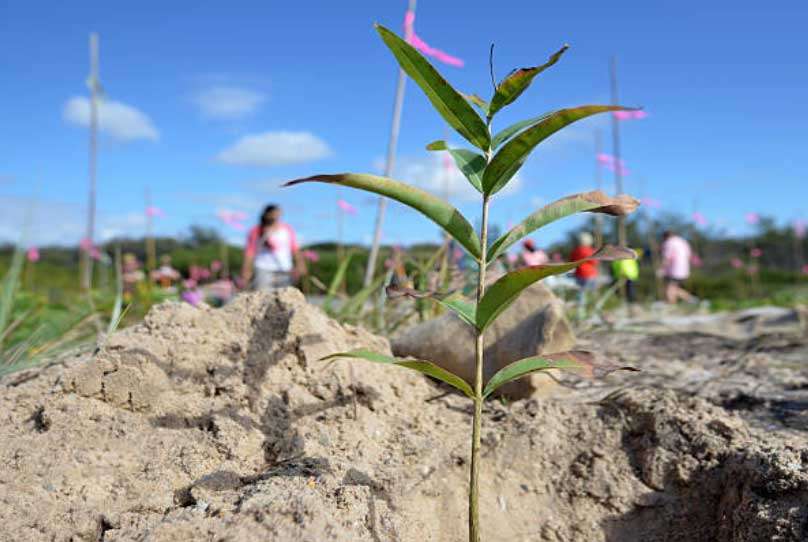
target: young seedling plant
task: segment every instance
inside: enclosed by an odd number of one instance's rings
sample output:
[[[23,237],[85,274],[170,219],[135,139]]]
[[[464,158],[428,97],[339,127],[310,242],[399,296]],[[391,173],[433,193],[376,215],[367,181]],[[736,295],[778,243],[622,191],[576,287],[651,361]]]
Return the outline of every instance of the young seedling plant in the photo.
[[[496,114],[519,97],[538,74],[555,64],[568,48],[564,46],[542,65],[514,70],[495,86],[491,101],[486,101],[476,95],[464,95],[453,88],[425,58],[404,40],[383,26],[377,25],[376,29],[403,69],[418,85],[444,120],[477,149],[450,148],[445,140],[436,141],[427,146],[428,151],[447,151],[462,173],[481,196],[482,225],[478,234],[467,219],[450,204],[424,191],[393,179],[369,174],[346,173],[317,175],[288,182],[287,186],[310,182],[320,182],[356,188],[393,199],[416,210],[437,224],[458,242],[478,263],[477,297],[473,302],[455,294],[443,294],[388,287],[388,295],[406,295],[434,300],[453,312],[474,330],[476,339],[474,382],[469,382],[429,360],[400,359],[361,349],[334,354],[325,359],[351,358],[413,369],[456,388],[473,401],[473,415],[468,503],[469,541],[480,541],[479,500],[480,447],[483,402],[502,385],[535,372],[557,369],[576,370],[588,376],[599,377],[621,367],[597,360],[597,356],[588,352],[574,351],[524,358],[507,365],[484,382],[484,334],[489,325],[530,285],[549,276],[568,272],[587,260],[609,260],[635,258],[635,253],[627,248],[605,246],[585,260],[524,267],[501,276],[488,287],[486,279],[487,266],[525,236],[556,220],[580,212],[602,213],[617,216],[625,215],[637,208],[638,200],[626,195],[610,197],[599,191],[571,195],[535,211],[489,246],[488,231],[489,209],[493,197],[508,184],[534,149],[550,136],[576,121],[600,113],[628,109],[610,105],[587,105],[563,109],[515,123],[493,134],[491,127]]]

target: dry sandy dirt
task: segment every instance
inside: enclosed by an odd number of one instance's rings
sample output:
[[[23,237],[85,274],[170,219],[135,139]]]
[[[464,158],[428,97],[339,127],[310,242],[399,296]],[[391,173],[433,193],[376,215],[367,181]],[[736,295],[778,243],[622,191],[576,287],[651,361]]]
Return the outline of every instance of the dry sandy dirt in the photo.
[[[387,340],[333,322],[292,289],[269,294],[246,294],[221,310],[166,303],[152,310],[143,323],[115,334],[95,358],[77,357],[47,368],[11,375],[0,382],[0,537],[4,541],[463,541],[466,536],[465,497],[469,449],[470,403],[411,371],[345,361],[326,364],[317,360],[327,354],[359,346],[388,351]],[[602,345],[614,360],[639,366],[644,372],[611,375],[606,381],[586,382],[565,375],[547,396],[488,403],[484,413],[482,491],[483,538],[488,541],[808,541],[808,419],[801,414],[808,401],[808,346],[799,329],[742,340],[691,332],[659,334],[596,331],[581,338],[584,346]]]

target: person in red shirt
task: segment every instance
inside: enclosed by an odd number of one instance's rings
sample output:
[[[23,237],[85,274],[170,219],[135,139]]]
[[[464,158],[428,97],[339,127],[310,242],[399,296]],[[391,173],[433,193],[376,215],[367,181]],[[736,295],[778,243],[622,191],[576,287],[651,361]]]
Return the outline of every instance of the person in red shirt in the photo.
[[[575,270],[574,275],[579,287],[578,304],[578,314],[579,318],[583,318],[587,300],[588,293],[594,289],[596,285],[596,280],[599,273],[597,261],[587,261],[578,266]],[[570,253],[570,261],[578,261],[592,256],[595,252],[593,245],[593,238],[591,234],[587,232],[581,232],[578,237],[579,241],[578,246]]]

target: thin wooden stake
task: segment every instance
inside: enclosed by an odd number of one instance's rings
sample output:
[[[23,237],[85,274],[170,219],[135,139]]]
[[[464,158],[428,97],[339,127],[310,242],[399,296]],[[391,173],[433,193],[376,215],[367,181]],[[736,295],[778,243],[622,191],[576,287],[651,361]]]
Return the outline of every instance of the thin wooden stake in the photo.
[[[614,165],[615,190],[617,195],[624,194],[622,169],[619,120],[613,113],[611,116],[612,138]],[[610,64],[610,78],[611,100],[612,105],[618,105],[618,100],[617,61],[616,57],[612,57]],[[626,246],[626,225],[624,216],[618,216],[618,237],[617,241],[619,246]]]
[[[91,253],[94,242],[96,206],[96,169],[97,147],[98,109],[98,97],[100,88],[99,77],[99,46],[97,33],[91,33],[89,45],[90,55],[90,75],[87,81],[90,92],[89,158],[88,170],[89,176],[89,185],[86,238],[89,244],[86,250],[81,250],[81,286],[83,290],[88,291],[92,288],[92,260]]]
[[[384,176],[391,178],[395,164],[397,144],[400,130],[400,123],[406,84],[406,75],[403,69],[399,68],[392,118],[391,126],[384,172]],[[373,279],[382,237],[382,232],[387,203],[387,199],[380,195],[378,204],[372,243],[364,279],[364,286],[369,286]],[[408,10],[414,13],[416,8],[416,0],[409,0]]]

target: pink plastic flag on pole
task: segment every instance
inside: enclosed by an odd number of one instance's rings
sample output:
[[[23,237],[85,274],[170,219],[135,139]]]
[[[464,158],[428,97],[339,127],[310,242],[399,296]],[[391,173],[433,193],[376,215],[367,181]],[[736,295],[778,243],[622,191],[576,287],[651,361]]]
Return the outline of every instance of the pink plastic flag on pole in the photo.
[[[239,211],[233,211],[224,209],[217,212],[218,218],[225,224],[238,231],[246,231],[246,226],[242,223],[247,217],[246,213]]]
[[[357,215],[357,208],[352,205],[346,201],[341,199],[337,199],[337,205],[341,211],[349,215]]]
[[[420,51],[424,54],[432,57],[439,61],[452,66],[459,67],[464,67],[464,61],[458,58],[448,54],[438,49],[432,47],[422,40],[415,32],[414,26],[415,18],[415,13],[408,10],[405,16],[404,25],[404,33],[406,41],[416,49]]]
[[[619,120],[639,120],[643,119],[647,117],[647,113],[642,110],[638,110],[634,111],[615,111],[612,113],[615,118]]]
[[[443,166],[445,171],[450,172],[452,169],[454,164],[448,152],[443,154],[443,161],[442,159]]]
[[[315,263],[319,261],[319,255],[316,251],[312,250],[304,250],[303,252],[302,250],[302,255],[305,260],[310,262]]]
[[[745,214],[745,220],[748,224],[753,225],[757,225],[760,221],[760,217],[758,213],[752,212],[750,212]]]
[[[27,260],[32,263],[38,262],[40,259],[40,253],[37,247],[33,246],[27,250],[26,255]]]
[[[82,238],[80,241],[79,245],[81,250],[85,252],[89,252],[93,249],[93,245],[92,241],[88,238]]]
[[[702,213],[698,212],[694,212],[692,215],[692,220],[693,218],[694,223],[702,227],[707,225],[708,224],[708,220],[706,218]]]
[[[597,162],[603,166],[607,169],[614,172],[619,170],[621,175],[627,175],[629,172],[625,165],[624,160],[616,160],[614,156],[604,153],[599,153],[596,157]]]
[[[650,208],[654,209],[658,209],[662,206],[659,200],[652,198],[646,197],[641,199],[641,205]]]
[[[795,236],[800,239],[804,238],[808,229],[808,222],[801,219],[793,220],[792,227]]]
[[[165,215],[162,209],[155,206],[149,206],[145,208],[145,213],[147,217],[164,217]]]

